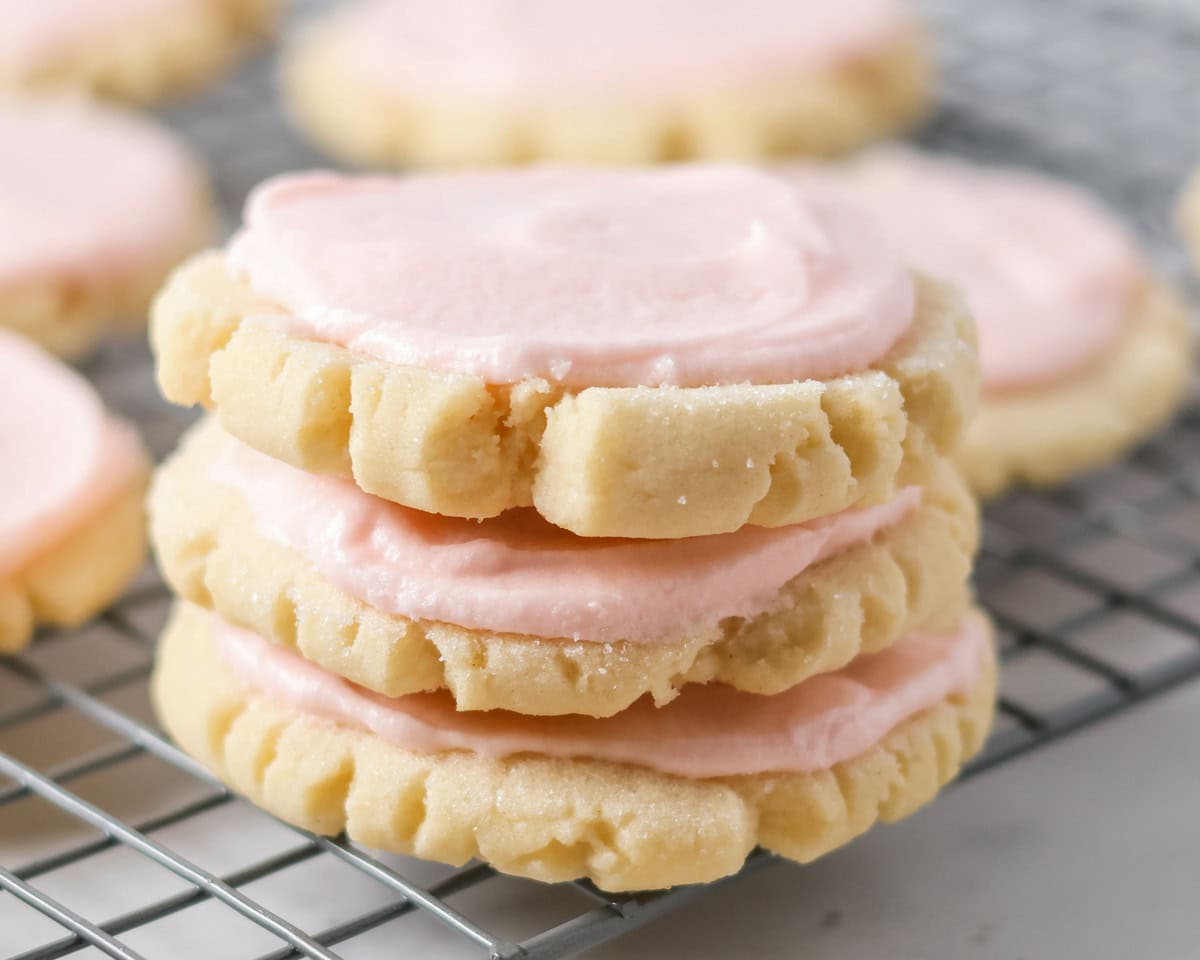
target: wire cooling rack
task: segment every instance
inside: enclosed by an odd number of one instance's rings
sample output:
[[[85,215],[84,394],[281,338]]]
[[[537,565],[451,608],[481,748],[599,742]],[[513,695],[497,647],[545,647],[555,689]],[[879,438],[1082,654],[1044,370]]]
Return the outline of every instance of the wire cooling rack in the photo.
[[[453,870],[399,857],[377,857],[341,839],[324,839],[287,828],[232,796],[158,735],[145,700],[153,648],[170,600],[151,570],[99,621],[75,631],[44,632],[26,654],[0,662],[0,957],[28,960],[73,956],[314,958],[399,957],[419,942],[421,956],[566,957],[621,934],[700,894],[701,888],[610,897],[586,883],[546,886],[499,876],[482,864]],[[1200,406],[1194,399],[1169,432],[1149,441],[1124,462],[1048,494],[1018,493],[987,509],[978,578],[981,596],[999,623],[1004,666],[999,722],[986,751],[966,772],[969,777],[1200,674]],[[1115,5],[1111,0],[1015,0],[1002,4],[929,0],[927,10],[942,42],[947,90],[940,114],[920,139],[933,147],[980,158],[1031,164],[1082,180],[1136,225],[1163,272],[1183,283],[1184,261],[1169,232],[1168,210],[1188,165],[1200,159],[1200,131],[1192,121],[1200,78],[1200,19],[1165,1]],[[248,188],[268,173],[321,162],[289,133],[273,104],[268,66],[259,62],[210,97],[168,117],[210,161],[225,210],[236,212]],[[139,421],[157,455],[165,454],[190,416],[157,401],[148,354],[141,343],[110,344],[85,369],[112,404]],[[517,902],[534,905],[522,930],[509,921]],[[770,860],[760,852],[746,869]]]

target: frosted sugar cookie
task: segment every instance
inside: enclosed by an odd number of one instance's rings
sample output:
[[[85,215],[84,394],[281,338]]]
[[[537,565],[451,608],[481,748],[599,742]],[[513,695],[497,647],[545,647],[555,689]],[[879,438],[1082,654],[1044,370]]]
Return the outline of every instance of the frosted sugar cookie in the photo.
[[[109,415],[89,385],[78,375],[20,337],[0,330],[0,653],[23,647],[37,623],[72,625],[87,619],[114,599],[141,568],[145,553],[145,528],[142,502],[149,465],[134,429]]]
[[[212,221],[203,173],[171,136],[141,118],[105,107],[40,99],[0,101],[0,209],[4,210],[0,242],[0,325],[14,328],[57,354],[72,357],[85,353],[113,326],[143,325],[151,296],[170,268],[206,240]]]
[[[279,0],[0,0],[0,89],[72,92],[141,103],[200,86],[222,72],[250,41],[267,31]]]
[[[291,823],[322,834],[342,831],[364,845],[458,864],[476,856],[501,870],[552,882],[586,876],[606,890],[650,888],[710,880],[736,871],[756,844],[798,861],[808,861],[847,842],[879,820],[898,820],[931,799],[983,742],[992,714],[995,673],[989,626],[977,613],[940,632],[912,634],[881,653],[860,657],[838,674],[815,677],[783,694],[763,698],[716,685],[691,686],[663,709],[643,701],[612,718],[537,718],[502,712],[458,713],[445,693],[387,698],[354,686],[248,631],[228,625],[196,607],[183,605],[165,633],[152,686],[162,723],[179,743],[236,790]]]
[[[891,499],[899,487],[920,482],[942,451],[953,448],[976,406],[977,368],[971,323],[956,297],[931,280],[915,280],[861,212],[801,195],[777,177],[745,167],[698,166],[636,171],[551,168],[401,178],[283,177],[260,188],[248,204],[246,224],[224,252],[206,254],[178,269],[154,305],[152,328],[160,384],[169,400],[211,407],[226,430],[250,445],[309,472],[352,478],[365,491],[423,511],[480,519],[526,505],[578,535],[670,538],[794,524]]]
[[[1194,346],[1185,308],[1139,253],[1133,239],[1114,218],[1076,188],[1031,172],[984,168],[899,150],[878,151],[840,171],[798,173],[806,190],[821,179],[874,214],[916,267],[960,286],[978,326],[984,402],[966,437],[960,458],[970,482],[984,496],[993,496],[1014,483],[1051,484],[1112,459],[1167,419],[1183,397],[1192,365]]]
[[[773,154],[836,154],[915,123],[930,102],[931,66],[913,18],[899,0],[843,0],[837,4],[768,0],[674,0],[645,3],[638,0],[458,0],[451,13],[439,0],[368,0],[335,12],[294,45],[285,65],[284,90],[297,121],[314,139],[339,157],[370,165],[506,164],[533,161],[614,163],[693,159],[755,159]]]
[[[583,539],[550,525],[530,509],[479,522],[420,513],[368,495],[346,480],[310,475],[252,450],[208,423],[195,431],[157,478],[151,500],[153,540],[164,575],[179,594],[374,691],[395,695],[448,688],[460,709],[506,709],[528,714],[612,715],[645,694],[664,704],[686,683],[716,680],[753,693],[777,693],[818,672],[837,670],[859,653],[880,650],[962,600],[977,535],[974,504],[954,469],[943,462],[923,487],[905,487],[889,502],[775,530],[748,527],[729,534],[670,541]]]

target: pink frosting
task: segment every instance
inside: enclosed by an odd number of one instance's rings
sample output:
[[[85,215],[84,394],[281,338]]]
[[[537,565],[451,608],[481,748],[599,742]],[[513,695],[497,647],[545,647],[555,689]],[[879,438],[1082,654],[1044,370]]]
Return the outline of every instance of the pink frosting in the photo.
[[[373,0],[353,8],[344,19],[346,61],[374,83],[397,91],[436,99],[463,98],[523,102],[626,98],[665,99],[834,65],[875,52],[892,41],[906,23],[904,8],[895,0],[839,0],[835,3],[810,0],[530,0],[455,0],[452,15],[443,0]]]
[[[113,30],[154,14],[168,14],[177,9],[195,5],[198,0],[0,0],[0,76],[12,69],[20,73],[94,42]]]
[[[212,618],[214,636],[229,665],[244,684],[304,713],[370,732],[406,749],[427,754],[460,749],[491,758],[526,753],[555,757],[581,757],[633,764],[691,778],[823,770],[862,754],[907,718],[975,685],[990,640],[983,618],[971,613],[956,631],[939,635],[912,634],[882,652],[861,656],[837,673],[818,675],[776,696],[757,696],[716,684],[686,686],[676,699],[659,709],[645,697],[615,716],[599,719],[580,716],[532,717],[504,711],[458,712],[448,692],[389,698],[354,685],[255,634]]]
[[[257,190],[248,204],[245,228],[230,247],[230,264],[289,312],[281,322],[297,335],[342,345],[393,363],[474,374],[493,384],[540,377],[576,386],[693,385],[823,378],[865,368],[881,358],[909,326],[913,308],[913,285],[896,252],[862,215],[843,204],[806,200],[775,176],[746,168],[704,165],[648,170],[549,168],[395,177],[344,177],[320,174],[279,177]]]
[[[1032,386],[1064,377],[1098,357],[1119,338],[1130,310],[1130,301],[1144,270],[1131,235],[1089,197],[1071,186],[1022,170],[977,168],[960,161],[938,159],[899,149],[882,150],[841,170],[802,170],[796,175],[807,190],[816,181],[832,187],[839,197],[856,201],[878,216],[879,221],[917,268],[961,286],[978,325],[985,388],[994,391]]]
[[[366,494],[349,481],[307,474],[227,438],[210,469],[214,480],[235,489],[249,505],[260,533],[306,557],[333,584],[379,609],[404,616],[505,633],[595,641],[667,642],[688,628],[709,628],[725,617],[750,617],[771,607],[782,586],[807,568],[895,523],[920,502],[920,488],[906,488],[888,504],[847,511],[800,525],[771,529],[748,526],[732,533],[679,540],[631,540],[577,537],[546,522],[531,510],[515,510],[482,522],[422,513]]]
[[[196,173],[184,151],[166,134],[133,115],[83,103],[54,101],[0,102],[0,284],[51,274],[92,274],[134,270],[163,260],[181,245],[195,225]]]
[[[140,442],[132,428],[109,417],[91,387],[76,373],[17,336],[0,329],[0,575],[17,570],[97,513],[132,480],[145,463]]]

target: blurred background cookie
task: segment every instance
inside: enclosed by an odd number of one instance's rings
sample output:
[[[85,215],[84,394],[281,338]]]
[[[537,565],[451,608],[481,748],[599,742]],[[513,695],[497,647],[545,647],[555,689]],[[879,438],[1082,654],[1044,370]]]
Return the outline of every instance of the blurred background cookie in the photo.
[[[152,293],[176,261],[199,246],[209,236],[214,222],[205,175],[175,137],[144,119],[112,108],[80,102],[41,99],[0,101],[0,207],[5,213],[0,239],[0,325],[16,329],[65,358],[82,356],[111,328],[141,328]]]
[[[243,50],[248,42],[267,32],[281,0],[0,0],[0,91],[8,89],[69,91],[143,104],[198,87],[220,74]]]
[[[754,159],[774,154],[834,154],[911,125],[924,113],[931,96],[931,67],[917,23],[900,0],[844,0],[834,3],[752,0],[748,2],[537,0],[514,4],[485,0],[460,0],[450,8],[438,0],[365,0],[334,13],[296,44],[285,64],[284,92],[299,125],[332,154],[358,163],[379,166],[507,163],[532,161],[645,162],[708,158]]]
[[[977,324],[983,382],[983,407],[968,431],[959,459],[969,481],[982,496],[993,496],[1015,483],[1052,484],[1113,459],[1162,424],[1183,399],[1193,361],[1193,339],[1185,306],[1139,251],[1135,239],[1115,217],[1077,187],[1031,171],[975,166],[962,161],[895,148],[879,150],[843,168],[797,171],[800,183],[820,182],[872,213],[916,269],[924,270],[959,287]]]
[[[37,624],[76,625],[98,612],[119,595],[141,568],[145,555],[145,526],[142,502],[150,465],[134,427],[109,415],[87,381],[18,335],[0,330],[0,653],[23,647]]]

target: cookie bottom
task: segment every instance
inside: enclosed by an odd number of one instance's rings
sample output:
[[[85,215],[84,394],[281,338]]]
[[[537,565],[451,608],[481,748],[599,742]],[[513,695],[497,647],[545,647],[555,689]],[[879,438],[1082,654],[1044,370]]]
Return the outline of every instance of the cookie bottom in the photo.
[[[121,24],[106,35],[91,37],[85,45],[63,51],[59,56],[18,72],[7,72],[0,62],[0,90],[9,89],[79,93],[95,97],[145,104],[200,87],[223,72],[239,56],[247,42],[266,33],[275,18],[281,0],[209,0],[184,6],[170,5]]]
[[[0,652],[15,652],[29,641],[36,625],[76,626],[94,615],[120,595],[141,569],[146,559],[146,523],[143,503],[148,479],[148,468],[85,523],[19,570],[0,575]]]
[[[284,93],[299,127],[330,153],[361,165],[401,167],[534,162],[642,163],[706,159],[753,160],[782,155],[836,155],[913,125],[929,109],[932,65],[916,29],[901,34],[890,46],[837,67],[812,70],[671,102],[623,102],[553,106],[460,101],[421,101],[375,87],[348,68],[336,19],[303,42],[285,63]]]
[[[757,845],[804,863],[848,842],[878,820],[897,821],[930,800],[984,742],[993,711],[996,673],[992,652],[973,689],[907,719],[867,752],[826,770],[802,774],[763,774],[694,780],[623,764],[521,755],[496,760],[464,752],[424,755],[405,750],[376,736],[299,713],[244,686],[229,670],[212,640],[208,613],[180,604],[162,639],[152,693],[162,723],[179,744],[238,792],[287,822],[320,834],[346,833],[365,846],[456,864],[478,857],[504,872],[552,882],[587,877],[606,890],[647,889],[709,881],[734,872]]]
[[[1167,420],[1185,396],[1193,361],[1193,337],[1186,308],[1164,284],[1149,284],[1134,307],[1128,330],[1101,361],[1070,380],[1003,396],[985,396],[981,410],[966,435],[958,458],[970,485],[981,497],[994,497],[1015,484],[1052,485],[1110,460]]]

